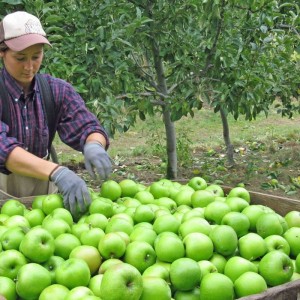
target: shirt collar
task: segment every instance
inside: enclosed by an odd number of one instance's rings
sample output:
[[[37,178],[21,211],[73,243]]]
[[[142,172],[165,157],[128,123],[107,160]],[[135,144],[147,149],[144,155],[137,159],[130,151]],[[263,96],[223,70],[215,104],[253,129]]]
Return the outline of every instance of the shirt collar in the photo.
[[[5,83],[5,85],[9,94],[10,94],[13,99],[20,99],[20,98],[23,94],[23,90],[19,83],[8,73],[8,72],[4,67],[2,71],[2,72]],[[34,81],[33,90],[30,94],[35,93],[37,89],[37,84],[34,77]],[[29,98],[33,99],[36,97],[31,97]]]

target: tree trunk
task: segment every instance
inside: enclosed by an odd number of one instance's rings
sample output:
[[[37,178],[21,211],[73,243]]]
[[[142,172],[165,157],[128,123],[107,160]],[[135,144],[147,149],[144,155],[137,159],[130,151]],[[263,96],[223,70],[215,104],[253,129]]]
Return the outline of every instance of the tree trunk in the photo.
[[[168,103],[166,103],[162,105],[163,113],[163,120],[166,132],[167,162],[167,168],[166,177],[169,179],[177,179],[177,157],[176,142],[176,138],[174,122],[171,121],[171,114]],[[152,42],[152,50],[155,70],[156,72],[157,82],[156,86],[158,92],[165,96],[159,100],[166,102],[165,100],[168,96],[168,91],[165,76],[163,64],[160,54],[159,44],[156,41],[155,37],[153,35]]]
[[[163,119],[165,127],[166,135],[166,139],[167,155],[168,159],[166,177],[169,179],[176,179],[177,177],[177,161],[176,140],[176,133],[175,129],[174,122],[171,121],[171,117],[170,112],[167,108],[164,108],[163,113]]]
[[[232,144],[231,143],[230,138],[229,123],[228,125],[227,115],[224,110],[225,109],[221,108],[220,111],[223,127],[223,136],[226,147],[226,149],[227,159],[230,165],[234,165],[235,163],[233,155],[234,153],[234,148]]]

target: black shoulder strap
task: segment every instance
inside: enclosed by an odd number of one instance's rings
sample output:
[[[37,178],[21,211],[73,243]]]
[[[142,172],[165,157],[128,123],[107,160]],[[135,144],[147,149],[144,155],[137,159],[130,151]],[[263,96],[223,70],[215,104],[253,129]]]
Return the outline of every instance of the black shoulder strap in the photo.
[[[8,102],[8,95],[4,82],[2,74],[0,74],[0,96],[2,100],[1,103],[1,115],[0,113],[1,120],[7,124],[9,123],[10,118],[10,114]]]
[[[47,122],[49,130],[49,138],[48,151],[50,155],[50,152],[52,143],[55,136],[56,130],[57,115],[56,106],[52,90],[47,80],[41,74],[37,74],[36,77],[37,83],[38,83],[41,94],[42,103],[44,107],[44,110],[46,113]]]

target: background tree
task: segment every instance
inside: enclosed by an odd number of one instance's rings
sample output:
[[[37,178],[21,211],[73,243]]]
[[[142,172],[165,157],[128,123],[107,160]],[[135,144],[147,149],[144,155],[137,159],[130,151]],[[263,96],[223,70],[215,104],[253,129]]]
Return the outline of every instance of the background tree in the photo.
[[[138,115],[142,120],[148,115],[158,113],[162,114],[166,130],[167,158],[167,178],[177,178],[177,162],[175,122],[183,116],[193,115],[195,109],[201,109],[203,101],[207,101],[222,117],[224,137],[229,161],[233,164],[233,145],[231,145],[227,115],[232,114],[237,120],[241,115],[251,122],[261,111],[267,115],[272,104],[276,101],[279,113],[291,117],[294,112],[299,112],[299,6],[296,0],[283,1],[277,0],[205,0],[169,1],[163,0],[121,1],[109,0],[98,3],[90,0],[80,1],[73,0],[59,1],[44,1],[40,0],[12,1],[6,0],[1,4],[5,9],[0,11],[9,11],[23,8],[38,15],[43,21],[53,48],[48,50],[42,72],[47,72],[72,82],[92,110],[101,120],[112,136],[116,131],[123,132],[135,123]]]

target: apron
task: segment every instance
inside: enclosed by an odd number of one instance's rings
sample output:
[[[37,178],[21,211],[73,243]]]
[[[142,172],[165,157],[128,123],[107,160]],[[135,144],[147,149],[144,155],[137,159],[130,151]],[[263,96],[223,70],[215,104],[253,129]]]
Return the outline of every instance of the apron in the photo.
[[[3,200],[12,198],[16,199],[17,198],[29,197],[33,196],[50,194],[59,192],[56,186],[53,182],[41,180],[29,177],[19,175],[15,174],[11,174],[7,175],[0,173],[0,200]]]

